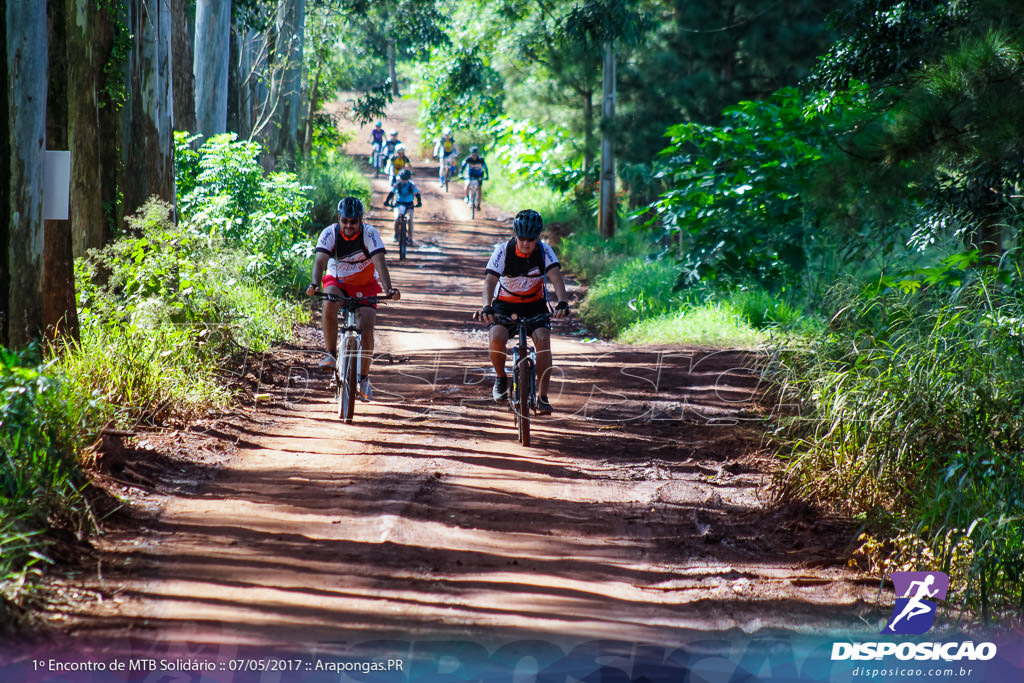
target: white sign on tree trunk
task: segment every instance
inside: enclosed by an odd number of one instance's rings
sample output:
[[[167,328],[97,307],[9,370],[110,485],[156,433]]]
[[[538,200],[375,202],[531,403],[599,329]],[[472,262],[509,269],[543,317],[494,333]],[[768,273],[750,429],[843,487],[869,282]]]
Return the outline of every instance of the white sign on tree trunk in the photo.
[[[45,154],[44,185],[44,220],[69,220],[69,207],[71,156],[70,151],[57,150],[59,151],[47,150]]]

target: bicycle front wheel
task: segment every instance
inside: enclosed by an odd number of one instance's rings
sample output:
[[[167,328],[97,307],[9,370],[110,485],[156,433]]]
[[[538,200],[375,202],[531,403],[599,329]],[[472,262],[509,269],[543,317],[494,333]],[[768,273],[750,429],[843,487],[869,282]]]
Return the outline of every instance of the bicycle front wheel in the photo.
[[[354,407],[356,394],[359,359],[359,350],[357,338],[348,335],[344,342],[341,363],[341,380],[338,386],[338,400],[339,412],[338,417],[348,423],[352,422],[354,414]]]
[[[530,446],[530,402],[533,366],[528,358],[523,358],[518,364],[516,371],[516,396],[518,404],[516,414],[519,442],[524,446]]]
[[[408,236],[407,235],[407,218],[403,216],[400,221],[399,230],[399,256],[400,260],[405,260],[406,256]]]

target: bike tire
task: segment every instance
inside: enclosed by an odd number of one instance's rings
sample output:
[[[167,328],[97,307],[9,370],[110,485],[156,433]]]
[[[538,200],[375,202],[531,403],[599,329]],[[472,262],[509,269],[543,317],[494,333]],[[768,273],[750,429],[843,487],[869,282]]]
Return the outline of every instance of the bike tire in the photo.
[[[532,382],[532,365],[528,358],[523,358],[516,369],[516,389],[518,404],[516,414],[519,441],[524,446],[530,446],[530,394]]]
[[[445,192],[448,192],[449,188],[449,182],[450,176],[451,174],[449,170],[446,170],[444,177],[444,188]]]
[[[339,385],[339,418],[349,424],[353,421],[357,387],[359,356],[358,341],[353,337],[347,337],[345,341],[342,356],[342,376]]]
[[[476,202],[476,193],[471,191],[470,195],[471,215],[471,220],[475,220]]]
[[[407,251],[407,220],[403,215],[403,219],[400,221],[399,234],[399,256],[400,260],[405,260]]]

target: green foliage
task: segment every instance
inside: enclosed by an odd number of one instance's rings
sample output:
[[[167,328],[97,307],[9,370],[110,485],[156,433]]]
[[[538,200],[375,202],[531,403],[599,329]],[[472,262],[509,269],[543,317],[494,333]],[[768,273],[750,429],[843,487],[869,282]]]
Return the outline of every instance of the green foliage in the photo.
[[[309,228],[315,232],[336,221],[336,209],[339,199],[349,195],[358,197],[368,204],[370,200],[370,186],[366,177],[348,156],[335,149],[315,153],[312,159],[300,159],[298,173],[307,190],[311,205],[309,216]]]
[[[473,46],[439,48],[434,51],[430,60],[424,67],[416,91],[421,103],[421,119],[424,123],[426,138],[438,138],[443,128],[449,125],[458,130],[478,130],[487,128],[502,113],[503,103],[502,82],[498,73],[488,65],[479,46]]]
[[[743,102],[724,111],[724,123],[718,127],[686,122],[669,128],[670,146],[664,150],[658,174],[668,188],[645,211],[654,211],[651,223],[678,239],[683,265],[680,284],[688,286],[701,281],[722,281],[727,286],[751,281],[772,289],[798,280],[813,256],[832,241],[820,224],[812,189],[830,143],[830,132],[858,110],[852,96],[845,107],[814,108],[794,88],[780,90],[767,101]]]
[[[934,269],[892,278],[879,287],[841,297],[839,311],[812,351],[789,355],[783,365],[791,400],[802,412],[790,422],[788,436],[792,452],[784,480],[792,493],[866,516],[875,524],[922,539],[931,556],[917,558],[919,568],[948,568],[955,552],[967,558],[961,600],[987,617],[1019,609],[1024,595],[1022,522],[1024,518],[1024,335],[1024,296],[1019,273],[972,267],[972,254]]]
[[[194,153],[189,146],[196,138],[176,131],[176,171],[179,178],[179,188],[187,188],[187,194],[179,194],[178,201],[183,223],[191,229],[247,252],[246,274],[253,280],[271,279],[281,292],[295,291],[295,285],[305,277],[299,273],[301,260],[309,256],[308,240],[302,228],[308,217],[309,203],[306,186],[301,185],[294,174],[279,172],[265,175],[259,163],[261,148],[258,142],[238,141],[234,132],[213,136]]]
[[[541,127],[530,121],[515,121],[505,118],[497,120],[489,132],[495,139],[494,151],[497,158],[514,177],[522,181],[542,179],[557,192],[564,194],[583,179],[582,159],[574,156],[569,144],[569,131],[551,127]]]
[[[0,602],[6,597],[16,600],[30,575],[38,574],[37,564],[47,563],[45,532],[52,526],[63,526],[73,533],[92,529],[92,519],[87,501],[81,494],[83,480],[74,456],[97,425],[97,409],[95,400],[74,401],[69,399],[52,368],[42,364],[35,348],[17,352],[0,348]]]
[[[105,408],[105,419],[127,426],[187,419],[214,406],[224,405],[229,397],[217,373],[221,359],[243,349],[262,351],[288,333],[295,314],[264,289],[239,276],[252,256],[226,246],[223,240],[195,234],[190,228],[171,223],[170,206],[151,199],[130,222],[130,234],[76,262],[76,287],[82,340],[60,353],[57,364],[77,402],[98,399]]]

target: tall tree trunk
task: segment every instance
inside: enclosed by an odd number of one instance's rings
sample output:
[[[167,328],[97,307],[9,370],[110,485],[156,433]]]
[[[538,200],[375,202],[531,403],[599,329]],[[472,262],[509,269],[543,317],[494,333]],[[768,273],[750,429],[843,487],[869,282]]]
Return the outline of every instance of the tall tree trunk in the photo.
[[[227,78],[227,130],[235,132],[242,138],[247,137],[247,133],[243,132],[243,100],[242,84],[240,80],[240,72],[242,49],[242,37],[238,32],[235,26],[229,25],[228,71]]]
[[[303,43],[305,12],[305,0],[282,0],[277,17],[277,58],[282,60],[280,103],[280,127],[276,157],[288,167],[293,166],[298,140],[299,117],[301,108],[301,84]]]
[[[193,72],[195,28],[195,3],[191,0],[172,0],[172,19],[173,23],[172,36],[174,112],[174,126],[176,130],[192,132],[196,131],[195,102],[195,78]]]
[[[195,78],[195,116],[198,132],[205,137],[225,132],[227,128],[228,92],[228,74],[230,59],[231,3],[224,0],[198,0],[196,4],[195,45],[193,73]]]
[[[103,68],[110,49],[109,28],[104,32],[99,26],[105,18],[97,8],[94,0],[66,0],[67,85],[67,134],[68,148],[71,152],[70,233],[75,256],[82,256],[89,248],[101,248],[109,239],[108,220],[104,213],[104,193],[100,188],[103,169],[101,149],[115,145],[113,140],[102,136],[100,124],[101,108],[108,105],[99,99],[105,85]],[[49,147],[54,148],[51,139]]]
[[[48,57],[47,12],[45,2],[6,2],[5,7],[6,60],[9,128],[8,180],[9,184],[7,243],[7,259],[9,278],[7,332],[7,344],[18,348],[41,336],[43,331],[43,257],[44,241],[43,196]]]
[[[306,115],[305,121],[303,141],[303,154],[308,158],[311,154],[313,135],[313,126],[314,116],[316,112],[316,106],[319,96],[319,85],[322,71],[321,67],[317,69],[309,97],[307,116]]]
[[[5,172],[0,178],[0,348],[9,345],[8,332],[8,323],[10,316],[10,302],[9,297],[10,285],[9,252],[8,248],[11,217],[10,190],[10,161],[3,163]],[[7,55],[7,13],[5,5],[0,13],[0,91],[10,92]],[[10,141],[11,131],[9,113],[9,97],[0,98],[0,159],[11,159],[10,150]]]
[[[134,40],[128,61],[128,96],[122,111],[122,157],[124,161],[120,184],[123,195],[121,219],[137,211],[149,197],[155,195],[173,205],[175,201],[173,158],[173,99],[170,68],[171,31],[170,0],[128,0],[126,20]]]
[[[47,276],[43,297],[43,323],[47,340],[54,342],[63,337],[78,339],[78,321],[75,296],[74,263],[72,243],[72,226],[69,220],[46,219],[44,223],[44,248],[43,269]],[[72,75],[70,68],[73,62],[68,50],[68,32],[74,29],[74,4],[58,0],[47,3],[49,30],[49,69],[46,132],[46,146],[48,150],[67,150],[69,135],[69,86]],[[59,350],[60,344],[51,344],[51,348]]]
[[[584,155],[584,173],[588,187],[590,173],[593,167],[595,158],[593,120],[594,119],[593,92],[588,90],[582,94],[583,98]]]
[[[603,113],[601,127],[602,138],[601,159],[599,223],[600,234],[607,239],[614,237],[616,216],[614,139],[616,87],[616,67],[614,50],[611,43],[606,43],[604,51]]]

